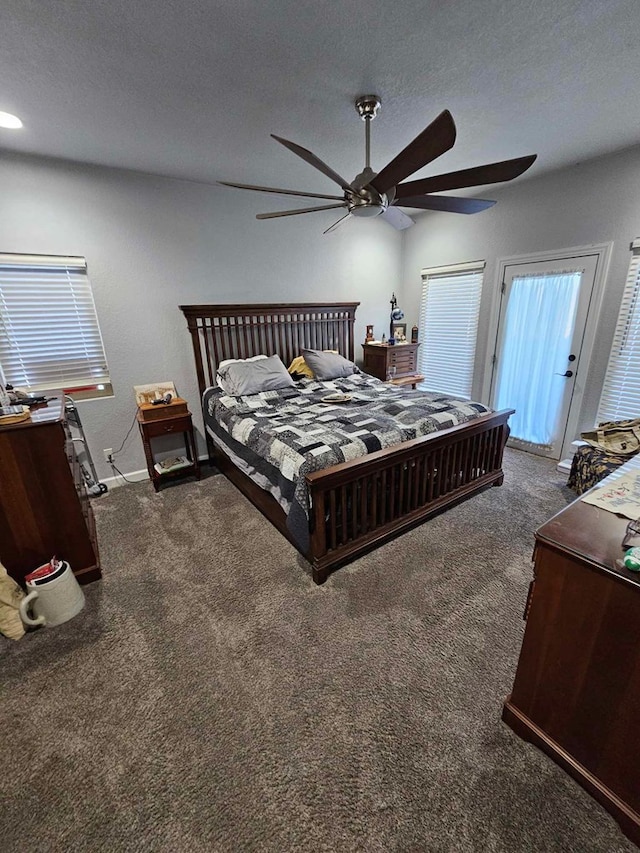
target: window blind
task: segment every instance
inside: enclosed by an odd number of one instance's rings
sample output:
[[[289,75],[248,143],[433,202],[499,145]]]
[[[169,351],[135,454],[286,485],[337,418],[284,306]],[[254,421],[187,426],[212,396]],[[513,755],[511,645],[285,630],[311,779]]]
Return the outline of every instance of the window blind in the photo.
[[[423,284],[419,323],[422,343],[419,352],[419,370],[425,377],[424,385],[430,390],[449,393],[466,398],[471,396],[484,265],[482,261],[422,270]]]
[[[6,383],[35,390],[88,388],[110,383],[103,344],[84,258],[0,254],[0,370]]]
[[[598,423],[606,421],[635,418],[640,417],[640,239],[631,244],[633,253],[626,282],[599,406],[597,418]]]

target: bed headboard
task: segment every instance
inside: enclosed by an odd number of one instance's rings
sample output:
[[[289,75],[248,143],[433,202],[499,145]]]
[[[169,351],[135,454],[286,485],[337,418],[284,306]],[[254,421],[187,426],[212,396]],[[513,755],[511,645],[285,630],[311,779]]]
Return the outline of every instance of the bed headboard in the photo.
[[[221,361],[230,358],[246,358],[260,354],[270,355],[278,354],[287,367],[293,358],[301,354],[303,348],[320,349],[335,349],[350,360],[354,360],[354,327],[355,311],[360,302],[350,303],[248,304],[224,305],[181,305],[180,309],[186,317],[191,335],[200,394],[208,387],[215,384],[216,365]]]

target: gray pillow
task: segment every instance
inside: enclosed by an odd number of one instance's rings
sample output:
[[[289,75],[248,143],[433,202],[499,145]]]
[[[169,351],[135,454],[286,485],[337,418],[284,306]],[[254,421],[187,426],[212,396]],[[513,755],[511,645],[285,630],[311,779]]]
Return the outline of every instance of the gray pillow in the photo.
[[[237,396],[253,394],[265,391],[278,390],[295,386],[293,380],[278,355],[251,361],[234,361],[218,368],[217,374],[218,384],[228,395]]]
[[[351,375],[356,372],[356,368],[355,364],[337,353],[307,349],[303,349],[303,354],[305,361],[314,374],[316,379],[321,380],[328,380]]]

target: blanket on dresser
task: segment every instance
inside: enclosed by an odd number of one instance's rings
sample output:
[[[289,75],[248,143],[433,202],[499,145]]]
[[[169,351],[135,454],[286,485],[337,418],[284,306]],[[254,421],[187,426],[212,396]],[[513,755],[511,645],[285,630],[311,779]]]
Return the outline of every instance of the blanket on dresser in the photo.
[[[485,405],[419,390],[411,391],[384,383],[366,374],[359,373],[330,381],[302,380],[293,388],[238,397],[228,396],[218,388],[205,391],[203,405],[206,426],[216,441],[241,469],[276,498],[287,514],[289,529],[302,549],[306,550],[308,543],[309,496],[305,480],[307,474],[422,436],[472,420],[490,411]],[[350,401],[340,404],[327,404],[321,399],[333,394],[351,395]]]

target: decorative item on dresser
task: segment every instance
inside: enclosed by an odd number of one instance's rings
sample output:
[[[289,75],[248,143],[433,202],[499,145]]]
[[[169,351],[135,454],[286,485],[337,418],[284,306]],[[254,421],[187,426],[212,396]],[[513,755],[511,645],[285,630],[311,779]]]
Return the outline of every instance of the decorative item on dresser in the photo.
[[[79,582],[87,583],[101,577],[94,517],[66,419],[63,393],[56,393],[46,405],[31,409],[31,420],[0,427],[0,559],[15,580],[20,581],[30,572],[56,555],[69,563]]]
[[[209,426],[205,429],[210,458],[217,466],[311,563],[314,582],[323,583],[329,572],[382,544],[448,506],[487,487],[503,483],[502,456],[508,433],[507,423],[510,410],[480,415],[476,419],[307,474],[303,479],[309,502],[308,547],[301,548],[287,525],[287,515],[277,500],[245,473],[226,451],[217,446]],[[352,362],[354,357],[353,325],[357,303],[304,303],[298,304],[180,305],[187,320],[193,346],[200,395],[216,386],[217,365],[223,360],[278,355],[286,366],[305,350],[336,350]]]
[[[526,627],[513,687],[504,704],[503,719],[519,736],[539,747],[573,777],[612,814],[625,834],[640,846],[640,740],[638,736],[638,710],[640,706],[640,644],[638,640],[638,613],[640,609],[640,576],[620,565],[629,520],[578,499],[543,525],[535,534],[534,573],[525,610]],[[640,475],[640,456],[635,456],[599,485],[614,483],[616,478],[633,470]]]
[[[142,403],[138,409],[137,420],[143,444],[149,476],[157,493],[160,485],[175,480],[191,476],[200,479],[200,469],[191,413],[188,410],[186,401],[177,397],[156,406],[150,403]],[[156,462],[152,444],[154,438],[175,434],[183,436],[186,456],[180,456],[167,460]]]
[[[401,328],[404,340],[406,340],[406,324],[402,324],[401,322],[404,318],[404,312],[398,307],[397,300],[394,292],[390,301],[391,306],[390,319],[389,343],[396,341],[396,337],[395,332],[396,328]]]

